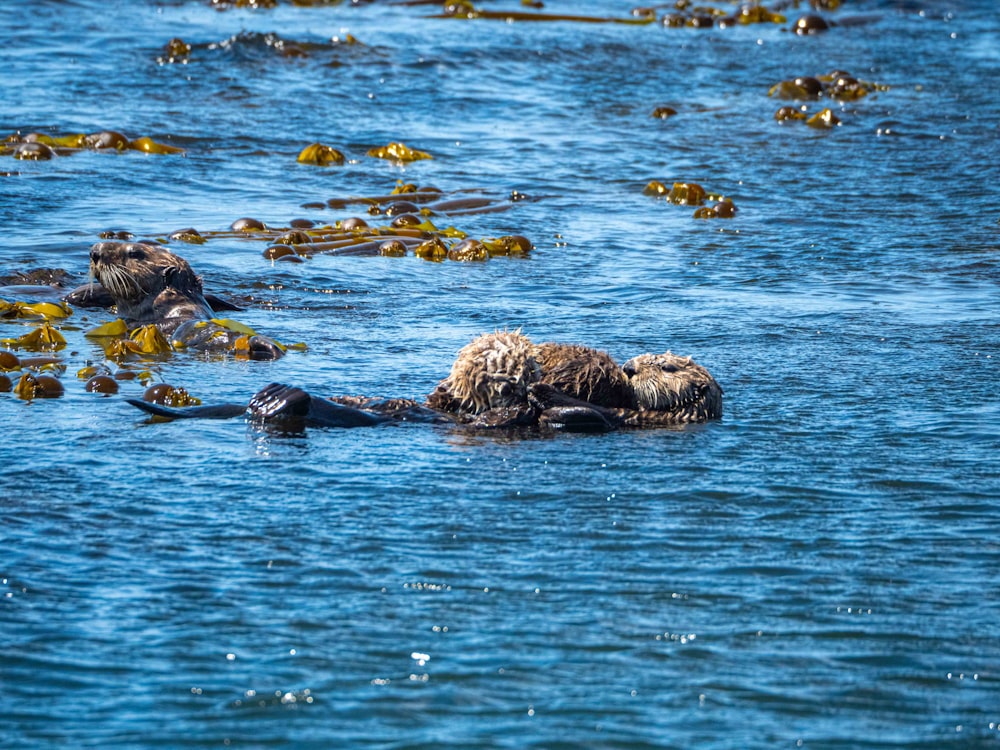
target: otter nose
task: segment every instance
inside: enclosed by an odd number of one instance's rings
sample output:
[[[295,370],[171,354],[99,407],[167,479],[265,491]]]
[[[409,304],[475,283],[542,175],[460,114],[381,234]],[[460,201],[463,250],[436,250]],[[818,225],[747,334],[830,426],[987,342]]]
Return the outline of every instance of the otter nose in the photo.
[[[101,243],[93,245],[90,251],[90,260],[92,263],[96,263],[100,261],[101,255]]]

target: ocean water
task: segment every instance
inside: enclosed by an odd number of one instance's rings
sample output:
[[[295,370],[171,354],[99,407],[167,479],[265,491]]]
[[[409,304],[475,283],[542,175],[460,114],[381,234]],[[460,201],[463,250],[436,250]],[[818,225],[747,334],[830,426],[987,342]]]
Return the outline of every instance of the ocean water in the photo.
[[[992,0],[844,1],[826,33],[799,37],[788,29],[808,8],[787,8],[787,23],[704,29],[641,25],[437,19],[437,7],[386,2],[217,10],[204,0],[41,0],[0,3],[0,134],[118,132],[184,148],[184,155],[83,151],[37,163],[0,155],[0,275],[58,267],[83,284],[91,245],[107,230],[160,238],[190,226],[211,237],[204,245],[171,244],[219,295],[243,305],[232,317],[283,342],[308,345],[273,363],[208,358],[188,352],[134,365],[209,402],[242,401],[272,380],[322,393],[423,397],[448,371],[456,351],[482,331],[519,328],[534,339],[587,343],[620,359],[670,349],[703,363],[726,390],[723,420],[679,429],[523,437],[421,425],[268,434],[238,420],[151,423],[123,400],[144,390],[135,380],[110,397],[86,392],[77,371],[106,357],[86,330],[115,316],[82,308],[61,322],[64,396],[28,401],[0,392],[0,747],[966,748],[1000,746],[1000,371],[1000,104],[1000,16]],[[466,263],[317,254],[298,264],[264,259],[266,243],[225,233],[234,220],[251,216],[277,227],[366,215],[364,206],[316,208],[331,198],[384,195],[402,181],[490,199],[507,210],[446,218],[475,238],[522,233],[536,245],[530,256]],[[842,69],[884,87],[858,100],[805,102],[811,114],[828,105],[842,122],[831,130],[775,120],[775,82]],[[642,194],[648,181],[694,181],[735,201],[734,219],[695,220],[692,209]],[[544,12],[629,18],[630,3],[547,1]],[[434,156],[402,166],[365,155],[396,140]],[[345,152],[344,166],[297,164],[299,150],[315,141]],[[0,318],[0,338],[17,339],[38,321]],[[193,45],[187,62],[164,59],[170,38]],[[40,292],[6,287],[0,299],[31,302]],[[661,105],[678,111],[666,120],[650,116]],[[513,2],[482,6],[534,12]]]

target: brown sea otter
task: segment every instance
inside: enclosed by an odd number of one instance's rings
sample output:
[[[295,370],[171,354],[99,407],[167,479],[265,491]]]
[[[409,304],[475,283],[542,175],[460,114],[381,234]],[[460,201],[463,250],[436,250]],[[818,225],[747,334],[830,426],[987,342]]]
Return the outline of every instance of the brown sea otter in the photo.
[[[241,335],[213,322],[214,310],[203,294],[202,281],[185,260],[160,245],[148,242],[106,241],[93,244],[90,253],[90,273],[110,294],[119,315],[131,329],[143,325],[154,324],[177,345],[205,350],[230,351]],[[266,337],[253,335],[246,340],[250,359],[276,359],[283,354],[280,346]]]
[[[440,382],[427,401],[428,406],[461,419],[467,415],[479,415],[501,408],[509,412],[523,412],[523,421],[546,420],[561,416],[560,412],[544,413],[555,408],[591,409],[609,422],[610,427],[684,424],[720,418],[722,414],[722,389],[706,369],[687,358],[669,353],[639,355],[620,367],[606,352],[583,346],[554,343],[534,345],[518,331],[483,334],[460,351],[449,376]]]
[[[669,353],[640,355],[620,367],[605,353],[585,347],[550,343],[536,346],[518,331],[481,335],[460,351],[449,375],[439,383],[423,404],[409,399],[373,399],[361,397],[318,398],[290,385],[270,384],[252,397],[249,406],[229,405],[174,409],[132,399],[128,402],[156,416],[173,418],[246,416],[261,423],[289,422],[295,426],[357,426],[406,421],[443,422],[482,428],[531,426],[601,433],[622,427],[651,427],[701,422],[722,417],[722,390],[706,369],[686,358]]]

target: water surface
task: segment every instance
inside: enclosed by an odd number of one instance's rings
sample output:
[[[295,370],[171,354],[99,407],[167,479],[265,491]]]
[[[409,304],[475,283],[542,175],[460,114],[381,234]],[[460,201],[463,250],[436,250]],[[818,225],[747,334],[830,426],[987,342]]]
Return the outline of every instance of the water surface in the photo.
[[[511,439],[418,425],[273,436],[236,421],[150,424],[122,399],[143,392],[133,381],[112,398],[86,393],[75,371],[104,354],[82,331],[113,316],[79,309],[64,325],[65,397],[27,402],[1,393],[0,747],[995,747],[1000,739],[998,379],[998,160],[1000,21],[991,2],[848,2],[828,19],[864,18],[803,39],[782,25],[708,29],[427,19],[430,9],[382,3],[218,12],[203,2],[42,1],[1,7],[0,133],[118,131],[186,148],[185,156],[83,152],[41,163],[2,158],[0,274],[55,266],[85,281],[89,246],[111,228],[153,238],[186,227],[218,232],[245,215],[282,227],[297,217],[332,222],[364,211],[302,208],[338,196],[385,194],[400,180],[498,196],[528,194],[508,211],[455,218],[472,236],[524,233],[537,247],[530,257],[468,264],[318,255],[298,265],[264,260],[261,243],[229,238],[173,247],[201,273],[209,290],[245,305],[237,319],[281,340],[309,345],[272,364],[177,355],[153,367],[156,376],[211,401],[241,400],[275,379],[320,392],[423,397],[447,372],[456,351],[480,332],[519,327],[532,338],[601,346],[619,359],[668,348],[705,364],[727,392],[722,421],[678,430]],[[843,123],[831,132],[775,122],[772,83],[838,69],[889,87],[853,103],[830,103]],[[736,219],[707,221],[641,192],[652,180],[695,181],[736,201]],[[315,140],[345,151],[350,163],[325,169],[296,163],[298,151]],[[401,167],[364,155],[395,139],[435,156]],[[627,2],[551,3],[546,11],[628,16]],[[195,47],[187,64],[157,62],[173,36]],[[269,34],[306,46],[307,57],[282,57]],[[20,336],[30,324],[0,320],[0,338]],[[658,105],[679,111],[666,121],[649,116]]]

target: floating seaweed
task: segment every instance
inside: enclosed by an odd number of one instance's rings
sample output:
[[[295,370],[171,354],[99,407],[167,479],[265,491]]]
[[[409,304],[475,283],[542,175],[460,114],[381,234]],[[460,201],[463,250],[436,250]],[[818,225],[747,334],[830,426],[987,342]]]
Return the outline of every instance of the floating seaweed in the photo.
[[[63,395],[64,388],[61,382],[55,376],[24,372],[12,389],[13,393],[21,399],[30,401],[39,398],[57,398]]]
[[[286,38],[276,33],[246,32],[238,33],[219,41],[191,43],[177,37],[170,39],[161,49],[156,61],[161,65],[181,64],[185,65],[208,56],[220,53],[240,58],[271,57],[276,56],[288,59],[310,58],[331,53],[330,66],[343,64],[337,59],[338,50],[345,49],[357,50],[351,54],[369,54],[373,50],[350,34],[331,37],[326,41],[298,40]]]
[[[23,134],[17,132],[8,136],[0,146],[0,155],[7,155],[24,160],[48,160],[58,156],[69,155],[84,150],[107,151],[121,151],[132,150],[152,154],[185,154],[185,149],[157,142],[148,137],[141,137],[131,140],[118,131],[102,131],[90,134],[74,134],[54,136],[34,132]]]
[[[329,146],[318,143],[312,143],[304,148],[298,155],[297,160],[300,163],[317,165],[320,166],[339,165],[344,163],[345,157],[343,153]]]
[[[651,181],[645,186],[643,193],[657,198],[661,198],[670,203],[677,205],[700,207],[693,214],[694,218],[704,219],[719,218],[733,218],[737,210],[735,205],[731,199],[719,194],[709,192],[698,183],[690,182],[675,182],[669,187],[665,183],[658,181]],[[709,206],[705,205],[709,201],[714,201],[713,205]]]
[[[196,406],[202,403],[201,399],[193,396],[184,388],[175,387],[166,383],[158,383],[147,388],[142,396],[145,401],[162,405],[175,407]]]
[[[477,8],[468,0],[452,0],[445,2],[441,13],[428,16],[432,18],[442,18],[472,20],[476,19],[515,22],[519,21],[540,22],[564,21],[582,23],[607,23],[641,25],[653,23],[656,19],[655,11],[644,9],[639,13],[627,18],[607,17],[520,11],[496,11]],[[428,4],[422,2],[404,2],[403,5],[417,5]]]
[[[30,332],[19,337],[0,339],[0,343],[13,348],[35,351],[50,351],[62,349],[66,346],[66,340],[59,331],[46,320]]]
[[[433,159],[432,155],[427,152],[413,149],[400,142],[392,142],[382,147],[374,147],[368,150],[367,155],[372,157],[384,159],[400,163]]]
[[[804,121],[807,126],[819,129],[830,129],[840,125],[841,120],[830,108],[825,108],[811,115],[805,107],[797,108],[786,106],[781,108],[773,115],[776,120],[783,123],[789,121]]]
[[[767,92],[769,96],[784,100],[803,101],[814,101],[824,97],[841,101],[854,101],[862,98],[873,92],[888,90],[889,86],[859,79],[845,71],[835,70],[825,75],[805,76],[784,80],[772,85]]]
[[[662,25],[668,28],[704,28],[740,26],[765,23],[782,24],[787,22],[786,16],[779,12],[770,10],[756,2],[741,3],[734,11],[711,6],[695,5],[687,0],[678,0],[671,7],[671,11],[663,16]]]
[[[0,318],[41,318],[49,320],[66,318],[72,314],[71,308],[64,303],[43,301],[30,303],[17,301],[10,302],[0,299]]]

